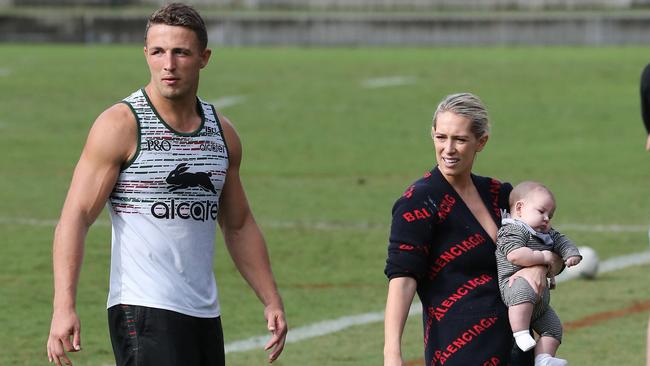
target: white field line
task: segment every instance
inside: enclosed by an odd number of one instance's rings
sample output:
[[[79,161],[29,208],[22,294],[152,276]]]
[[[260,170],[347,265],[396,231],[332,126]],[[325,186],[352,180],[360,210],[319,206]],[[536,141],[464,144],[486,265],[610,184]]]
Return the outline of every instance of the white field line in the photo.
[[[645,252],[635,253],[612,258],[599,263],[598,270],[598,274],[610,272],[625,268],[631,266],[650,263],[650,250]],[[567,281],[579,277],[579,273],[576,271],[570,271],[566,270],[555,278],[558,283],[560,282]]]
[[[286,341],[286,343],[293,343],[337,332],[353,326],[374,323],[383,321],[384,317],[384,312],[372,312],[362,314],[342,317],[335,319],[322,321],[289,330]],[[631,266],[650,263],[650,251],[649,251],[612,258],[601,262],[598,273],[604,273],[618,270]],[[242,352],[257,349],[262,349],[265,343],[269,340],[270,336],[266,336],[253,337],[246,339],[229,343],[225,345],[225,349],[226,353],[233,352]],[[422,308],[420,303],[416,301],[410,306],[409,316],[422,314]],[[576,278],[578,275],[564,276],[560,275],[556,279],[558,283]]]
[[[302,229],[325,230],[354,230],[363,231],[388,228],[389,223],[377,223],[360,221],[356,222],[326,221],[289,221],[260,220],[260,226],[277,229]],[[621,225],[615,224],[607,225],[597,224],[593,225],[589,224],[569,224],[558,225],[558,229],[561,231],[569,230],[583,232],[646,232],[650,227],[641,225]],[[20,217],[0,217],[0,224],[11,224],[29,226],[55,226],[58,220],[54,219],[40,219]],[[93,225],[106,226],[110,226],[110,221],[98,220]]]
[[[11,69],[5,68],[0,68],[0,77],[3,77],[8,76],[12,73]]]
[[[286,340],[287,343],[295,343],[307,339],[338,332],[352,326],[378,322],[383,321],[383,312],[377,312],[375,313],[368,313],[357,315],[347,316],[332,320],[327,320],[314,323],[298,328],[289,330]],[[241,352],[256,349],[262,349],[271,336],[263,335],[229,343],[225,345],[225,353],[236,352]]]
[[[353,230],[364,231],[388,228],[388,224],[366,222],[362,221],[354,222],[328,221],[274,221],[261,221],[260,224],[262,227],[266,227],[278,229],[302,229],[325,230]]]
[[[363,80],[361,83],[362,87],[371,89],[376,88],[390,87],[406,85],[414,84],[416,82],[416,78],[411,76],[391,76],[389,77],[375,78]]]
[[[59,220],[51,219],[35,219],[31,218],[9,217],[0,217],[0,224],[6,224],[27,226],[44,227],[55,227]],[[110,222],[102,220],[98,220],[92,225],[105,226],[110,226]]]
[[[359,221],[359,222],[320,221],[262,221],[260,225],[272,228],[282,228],[286,229],[297,228],[321,230],[343,229],[356,230],[368,230],[388,228],[388,223],[385,224]],[[558,225],[558,230],[563,231],[567,230],[581,232],[607,232],[611,233],[624,232],[644,232],[649,229],[649,226],[639,225],[620,225],[616,224],[608,225],[594,224],[596,225],[584,224],[569,224]]]
[[[287,336],[287,343],[293,343],[312,338],[337,332],[353,326],[379,322],[383,320],[383,312],[372,312],[342,317],[336,319],[320,321],[290,330]],[[306,222],[278,221],[266,223],[266,226],[282,228],[305,227],[325,230],[330,229],[351,228],[365,230],[381,227],[381,225],[366,223],[350,223],[344,224],[333,222]],[[601,262],[599,266],[599,273],[605,273],[635,265],[650,263],[650,251],[649,251],[612,258]],[[645,232],[647,227],[639,225],[604,225],[564,224],[563,229],[571,228],[578,231],[608,231],[619,232],[623,231],[636,232]],[[269,338],[267,334],[225,344],[225,352],[240,352],[263,348]],[[52,227],[56,225],[57,220],[49,219],[14,218],[0,217],[0,224],[10,224],[30,226],[41,226]],[[577,278],[577,274],[566,272],[557,277],[557,283]],[[410,309],[409,315],[421,314],[422,310],[419,302],[414,302]],[[99,220],[93,225],[110,226],[110,222]]]
[[[226,96],[213,101],[208,102],[214,105],[214,107],[218,110],[222,109],[238,104],[243,103],[246,98],[245,96]]]
[[[558,224],[558,230],[563,231],[567,230],[576,231],[606,232],[643,232],[648,229],[648,226],[638,225],[619,225],[615,224],[609,225],[599,225],[577,224]]]

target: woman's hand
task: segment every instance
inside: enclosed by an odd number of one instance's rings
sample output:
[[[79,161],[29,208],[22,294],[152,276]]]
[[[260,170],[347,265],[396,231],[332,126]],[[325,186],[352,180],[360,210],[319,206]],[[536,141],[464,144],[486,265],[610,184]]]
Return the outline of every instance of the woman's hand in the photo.
[[[547,275],[549,271],[549,267],[542,265],[536,265],[534,266],[526,267],[518,271],[509,278],[508,286],[511,287],[514,280],[518,278],[522,278],[526,280],[538,296],[541,293],[543,289],[547,287]]]
[[[558,275],[564,268],[564,264],[565,266],[564,260],[557,254],[553,252],[553,259],[550,264],[549,267],[548,273],[548,277],[552,277]]]

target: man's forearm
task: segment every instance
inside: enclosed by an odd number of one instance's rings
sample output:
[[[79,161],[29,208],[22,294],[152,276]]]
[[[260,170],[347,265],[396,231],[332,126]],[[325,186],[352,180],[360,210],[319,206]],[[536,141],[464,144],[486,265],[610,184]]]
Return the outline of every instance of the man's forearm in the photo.
[[[61,221],[57,226],[55,231],[53,249],[54,302],[53,303],[54,308],[75,308],[77,286],[83,258],[83,244],[87,229],[87,227],[79,228],[79,226]]]
[[[272,304],[276,304],[282,307],[282,301],[277,288],[272,271],[266,244],[261,232],[255,223],[250,223],[235,231],[224,233],[225,241],[233,261],[241,274],[255,292],[262,303],[266,306]]]

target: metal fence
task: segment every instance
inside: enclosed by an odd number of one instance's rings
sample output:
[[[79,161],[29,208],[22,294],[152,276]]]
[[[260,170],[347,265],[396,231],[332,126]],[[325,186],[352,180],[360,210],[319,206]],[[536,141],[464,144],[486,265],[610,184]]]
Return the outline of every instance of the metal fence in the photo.
[[[564,9],[568,10],[587,9],[631,9],[650,6],[650,0],[185,0],[186,3],[201,6],[221,7],[239,9],[315,9],[338,10],[465,10],[513,10]],[[59,6],[79,5],[102,6],[144,5],[149,6],[158,5],[169,2],[169,0],[0,0],[0,5],[11,6],[31,6],[36,5]]]
[[[512,45],[641,45],[650,44],[650,11],[640,15],[551,15],[524,16],[515,14],[474,16],[452,15],[397,15],[375,14],[251,14],[209,15],[205,19],[211,44],[225,45],[350,46],[383,45],[402,46]],[[87,43],[142,43],[146,19],[140,15],[122,16],[94,15],[60,15],[56,16],[32,17],[20,15],[0,16],[0,42],[64,42]]]

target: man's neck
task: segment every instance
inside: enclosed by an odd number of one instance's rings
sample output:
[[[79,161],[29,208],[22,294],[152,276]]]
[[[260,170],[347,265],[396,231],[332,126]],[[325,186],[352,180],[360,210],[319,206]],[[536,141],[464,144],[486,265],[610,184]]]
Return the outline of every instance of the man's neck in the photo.
[[[189,95],[183,98],[173,99],[162,97],[154,88],[149,85],[145,89],[150,100],[156,110],[162,119],[171,127],[175,130],[181,132],[191,132],[196,130],[201,123],[201,119],[197,109],[197,98],[195,94]]]

